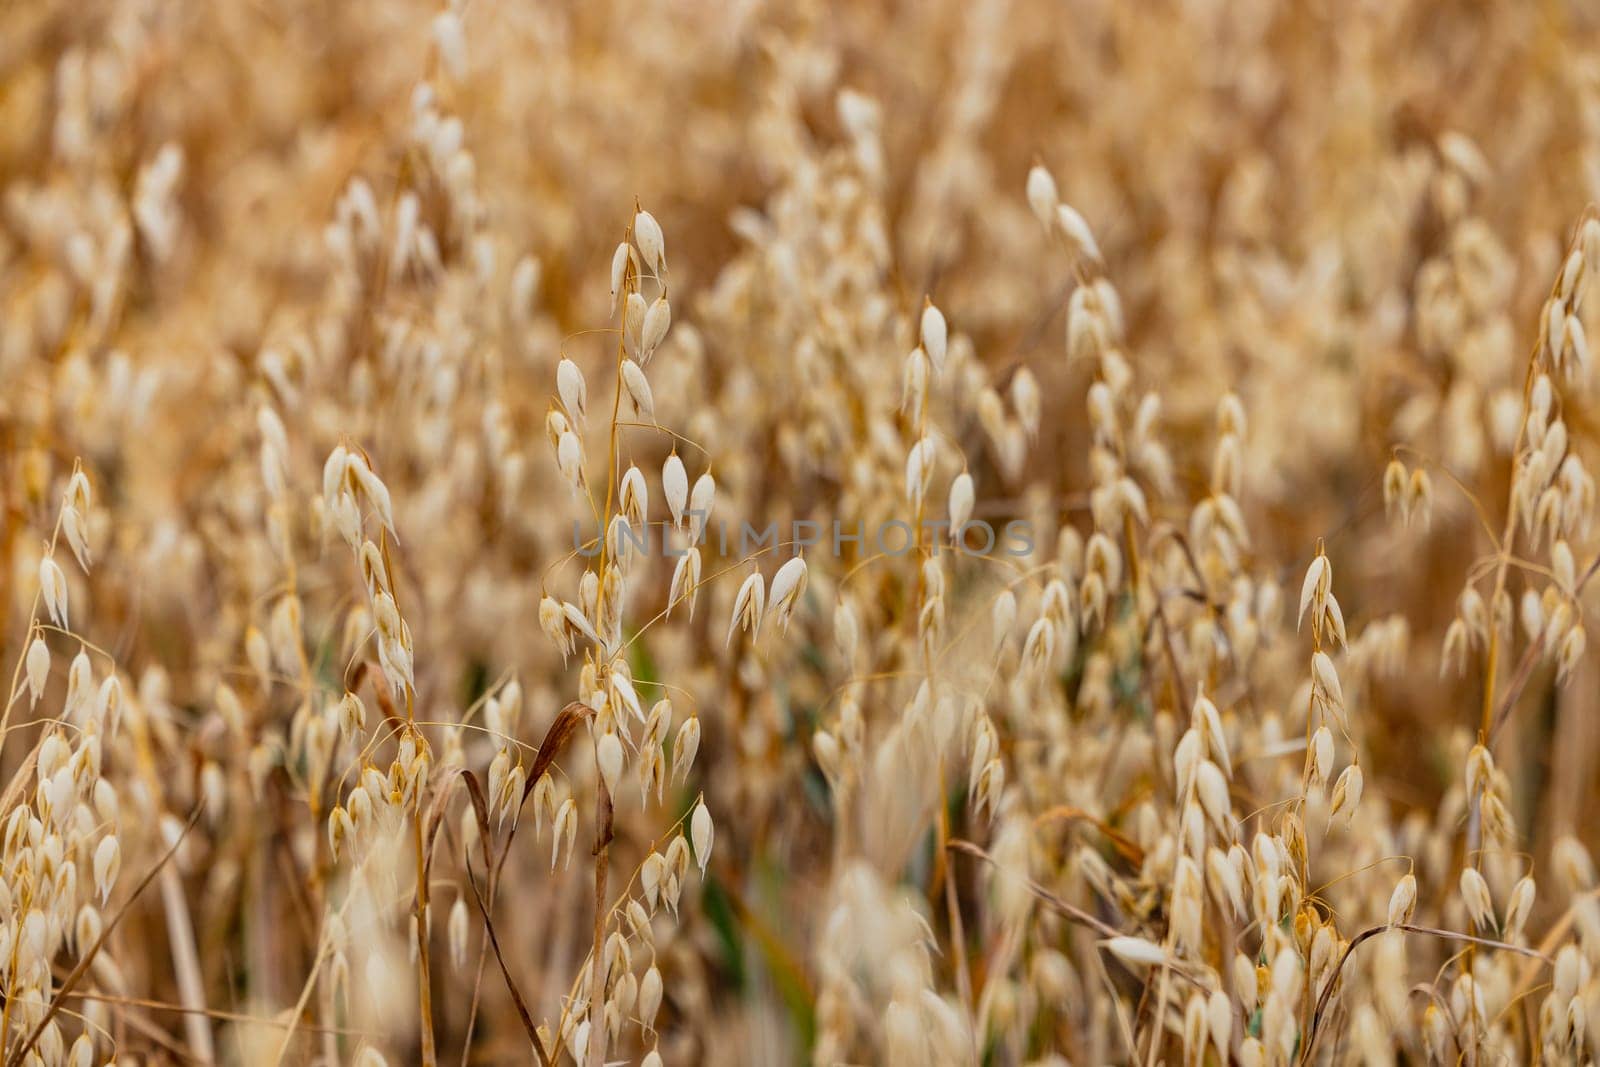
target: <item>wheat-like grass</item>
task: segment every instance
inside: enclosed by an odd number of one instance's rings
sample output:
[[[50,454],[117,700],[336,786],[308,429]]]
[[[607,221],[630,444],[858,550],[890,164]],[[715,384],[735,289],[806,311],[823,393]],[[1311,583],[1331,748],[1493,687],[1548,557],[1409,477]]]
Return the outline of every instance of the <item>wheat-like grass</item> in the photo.
[[[0,723],[0,1064],[1001,1064],[1587,1063],[1600,1058],[1600,880],[1594,865],[1600,675],[1585,629],[1597,569],[1594,328],[1600,241],[1600,19],[1584,5],[1175,3],[663,4],[28,0],[0,8],[0,646],[10,679]]]

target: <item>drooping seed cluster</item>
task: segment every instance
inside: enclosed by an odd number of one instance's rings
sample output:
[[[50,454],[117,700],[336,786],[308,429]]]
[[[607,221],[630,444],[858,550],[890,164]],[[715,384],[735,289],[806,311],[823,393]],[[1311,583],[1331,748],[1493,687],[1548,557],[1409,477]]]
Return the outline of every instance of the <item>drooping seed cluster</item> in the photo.
[[[34,603],[20,671],[14,675],[4,720],[9,725],[19,702],[45,719],[40,738],[7,786],[0,849],[0,972],[6,1002],[0,1013],[0,1039],[29,1049],[30,1063],[101,1063],[112,1049],[103,1002],[66,1030],[56,1017],[62,982],[54,964],[63,959],[84,970],[95,989],[121,996],[128,984],[115,956],[105,949],[106,911],[119,884],[124,836],[120,792],[106,771],[107,753],[123,749],[124,686],[113,665],[71,625],[75,616],[81,627],[87,608],[73,594],[64,568],[57,560],[57,545],[65,542],[81,575],[89,574],[91,555],[85,530],[93,512],[91,482],[81,466],[74,465],[37,564]],[[73,653],[65,668],[65,691],[55,709],[39,707],[50,686],[56,651]],[[135,722],[127,732],[143,733],[143,722]],[[135,709],[127,717],[143,718]]]

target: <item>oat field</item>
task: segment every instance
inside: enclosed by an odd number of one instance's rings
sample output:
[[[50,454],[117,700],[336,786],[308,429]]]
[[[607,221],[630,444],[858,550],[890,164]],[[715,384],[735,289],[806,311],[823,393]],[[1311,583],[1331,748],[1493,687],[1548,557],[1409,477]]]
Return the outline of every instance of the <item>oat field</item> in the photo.
[[[839,0],[0,0],[0,668],[0,1067],[135,1065],[1098,1065],[1594,1064],[1600,1053],[1600,650],[1586,647],[1599,561],[1600,376],[1587,335],[1600,329],[1600,7],[1578,0]]]

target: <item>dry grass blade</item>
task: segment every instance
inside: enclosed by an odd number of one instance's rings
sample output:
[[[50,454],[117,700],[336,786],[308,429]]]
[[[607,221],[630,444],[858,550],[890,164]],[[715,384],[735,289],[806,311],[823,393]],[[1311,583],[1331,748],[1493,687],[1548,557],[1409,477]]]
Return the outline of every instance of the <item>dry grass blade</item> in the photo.
[[[520,1021],[539,1061],[547,1067],[552,1063],[551,1054],[544,1049],[535,1025],[503,955],[489,910],[478,888],[476,880],[468,871],[468,881],[484,923],[484,928],[497,963],[500,968],[506,988],[513,1001]]]

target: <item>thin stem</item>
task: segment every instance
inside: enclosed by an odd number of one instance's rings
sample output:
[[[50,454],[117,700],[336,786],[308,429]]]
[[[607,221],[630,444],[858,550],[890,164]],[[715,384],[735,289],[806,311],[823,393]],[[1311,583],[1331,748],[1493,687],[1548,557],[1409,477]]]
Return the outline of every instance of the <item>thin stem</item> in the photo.
[[[607,922],[606,891],[609,863],[609,845],[612,834],[612,805],[611,798],[602,778],[597,784],[594,890],[594,918],[590,968],[589,1009],[590,1036],[588,1050],[588,1067],[602,1067],[605,1061],[605,1040],[604,1017],[605,992],[604,939]]]

